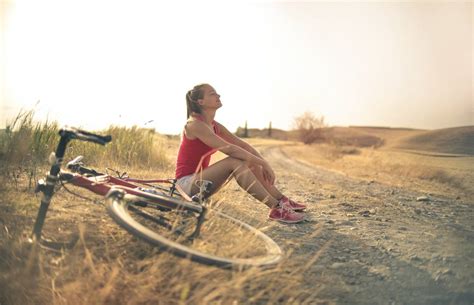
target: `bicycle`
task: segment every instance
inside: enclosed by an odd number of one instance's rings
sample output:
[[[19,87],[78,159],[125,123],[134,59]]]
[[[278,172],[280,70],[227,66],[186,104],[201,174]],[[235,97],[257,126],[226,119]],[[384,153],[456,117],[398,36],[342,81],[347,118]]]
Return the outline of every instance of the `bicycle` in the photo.
[[[176,179],[154,179],[148,180],[134,179],[114,170],[116,177],[109,175],[107,170],[105,174],[84,166],[82,161],[83,157],[79,156],[68,162],[66,171],[61,169],[66,148],[71,140],[81,140],[103,145],[111,141],[111,136],[103,136],[73,128],[64,128],[59,131],[60,139],[55,152],[51,153],[50,159],[51,167],[46,179],[39,180],[35,192],[42,192],[42,199],[34,225],[31,240],[51,249],[73,248],[78,238],[65,242],[50,241],[41,235],[50,203],[57,188],[69,184],[86,189],[105,198],[106,207],[109,214],[116,223],[133,235],[151,244],[178,256],[203,264],[226,268],[261,266],[273,266],[281,260],[282,252],[279,246],[263,232],[235,218],[214,209],[210,206],[208,198],[210,184],[203,181],[200,185],[200,192],[191,199],[176,185]]]

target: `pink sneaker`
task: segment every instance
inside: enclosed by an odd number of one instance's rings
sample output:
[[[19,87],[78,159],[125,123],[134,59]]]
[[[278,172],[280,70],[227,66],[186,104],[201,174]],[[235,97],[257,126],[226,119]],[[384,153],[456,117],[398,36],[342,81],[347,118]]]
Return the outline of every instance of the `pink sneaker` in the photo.
[[[284,205],[281,206],[278,206],[271,209],[268,217],[271,221],[272,220],[278,221],[282,223],[298,223],[304,220],[304,215],[296,212],[288,208]]]
[[[306,205],[298,203],[292,200],[285,196],[284,196],[280,199],[283,203],[283,205],[290,209],[294,211],[302,211],[306,209]]]

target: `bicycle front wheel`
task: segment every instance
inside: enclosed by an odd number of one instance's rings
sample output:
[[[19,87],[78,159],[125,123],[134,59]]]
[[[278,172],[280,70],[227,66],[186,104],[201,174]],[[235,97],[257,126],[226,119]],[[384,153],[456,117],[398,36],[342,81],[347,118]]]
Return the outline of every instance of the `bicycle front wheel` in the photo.
[[[107,195],[107,208],[110,215],[119,225],[135,236],[141,238],[149,243],[180,257],[186,258],[203,264],[217,266],[223,268],[235,268],[259,266],[272,266],[278,263],[282,257],[282,252],[279,246],[269,237],[259,230],[235,218],[218,211],[210,209],[204,214],[198,214],[195,209],[189,209],[190,203],[202,207],[196,203],[184,202],[183,207],[169,211],[160,209],[160,205],[155,204],[148,198],[142,198],[126,194],[122,191],[114,190]],[[169,197],[175,204],[177,199]]]

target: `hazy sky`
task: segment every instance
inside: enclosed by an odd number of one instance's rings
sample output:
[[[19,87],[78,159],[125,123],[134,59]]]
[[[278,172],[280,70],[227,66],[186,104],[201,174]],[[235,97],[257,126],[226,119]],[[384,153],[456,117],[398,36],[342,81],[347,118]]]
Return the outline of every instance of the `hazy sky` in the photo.
[[[249,127],[264,128],[270,120],[275,128],[291,129],[294,118],[307,110],[324,117],[330,125],[368,125],[433,129],[474,124],[473,63],[474,43],[472,2],[423,1],[385,2],[275,2],[241,3],[237,1],[203,2],[197,4],[187,1],[90,1],[0,0],[1,35],[0,56],[0,128],[22,108],[35,110],[37,119],[51,118],[65,124],[91,129],[102,129],[112,124],[121,125],[148,125],[163,133],[179,133],[185,121],[185,93],[197,83],[206,82],[214,86],[220,94],[224,106],[218,111],[216,119],[232,130],[248,121]]]

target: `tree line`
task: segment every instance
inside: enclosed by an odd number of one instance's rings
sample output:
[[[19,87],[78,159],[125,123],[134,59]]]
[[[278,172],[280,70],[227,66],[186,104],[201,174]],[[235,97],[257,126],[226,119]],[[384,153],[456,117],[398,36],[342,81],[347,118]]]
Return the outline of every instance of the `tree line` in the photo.
[[[305,144],[309,144],[317,142],[320,142],[324,140],[324,128],[327,127],[324,116],[318,117],[308,110],[301,115],[294,118],[293,128],[290,132],[299,140]],[[245,138],[252,137],[250,130],[248,126],[248,122],[245,120],[244,126],[237,129],[236,134],[240,137]],[[274,135],[274,130],[272,127],[272,122],[270,121],[267,128],[259,131],[258,136],[271,137]]]

